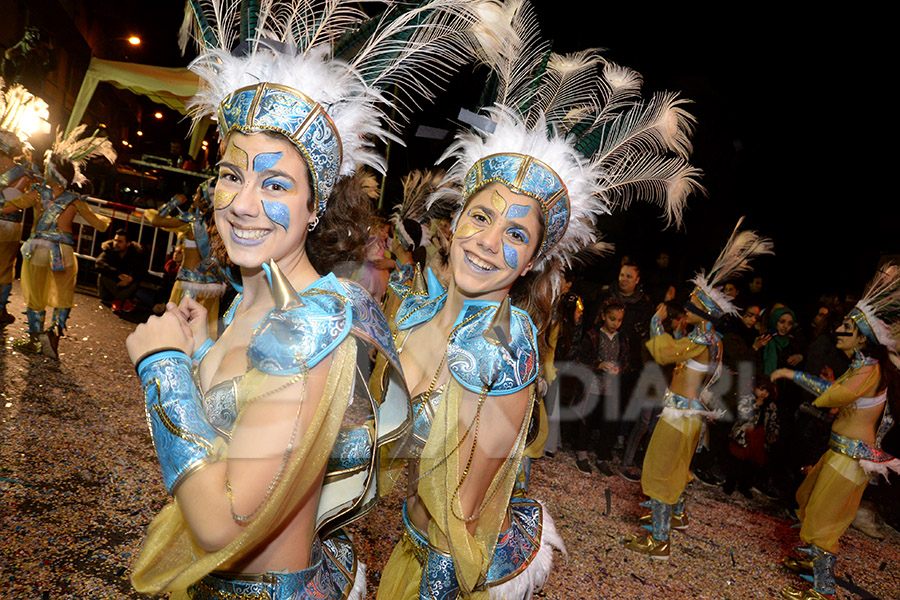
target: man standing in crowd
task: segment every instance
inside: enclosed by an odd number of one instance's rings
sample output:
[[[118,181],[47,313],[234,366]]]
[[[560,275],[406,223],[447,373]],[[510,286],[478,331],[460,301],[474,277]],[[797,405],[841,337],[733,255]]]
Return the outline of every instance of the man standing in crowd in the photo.
[[[142,249],[138,243],[129,242],[126,229],[119,229],[112,240],[108,240],[102,244],[102,251],[96,262],[96,266],[99,272],[98,283],[98,294],[102,302],[106,305],[111,305],[113,312],[130,312],[134,310],[133,298],[139,286],[141,277],[145,270],[141,259]]]

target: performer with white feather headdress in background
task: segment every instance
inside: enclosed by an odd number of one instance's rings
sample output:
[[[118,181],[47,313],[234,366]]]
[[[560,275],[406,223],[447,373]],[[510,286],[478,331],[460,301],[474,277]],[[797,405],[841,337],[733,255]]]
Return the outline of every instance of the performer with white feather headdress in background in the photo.
[[[646,345],[654,359],[661,365],[676,364],[671,381],[663,397],[664,409],[651,437],[644,459],[641,480],[643,493],[649,496],[650,514],[640,519],[651,535],[626,537],[623,541],[626,548],[658,560],[668,560],[670,553],[670,530],[687,528],[684,488],[691,479],[690,463],[702,437],[705,419],[723,416],[712,409],[712,399],[709,389],[718,378],[722,367],[722,341],[715,327],[726,314],[739,314],[731,299],[718,286],[750,269],[749,262],[754,256],[773,253],[772,241],[751,231],[740,231],[741,219],[709,274],[701,271],[692,281],[695,287],[685,308],[687,322],[695,327],[690,334],[678,340],[664,330],[663,323],[667,315],[665,305],[661,304],[651,320],[651,338]]]
[[[39,180],[40,176],[26,157],[31,150],[28,140],[32,134],[49,132],[49,124],[46,120],[49,116],[47,103],[31,94],[22,85],[13,85],[0,94],[0,194],[0,202],[19,196],[35,181]],[[14,318],[7,309],[22,232],[23,210],[0,214],[0,326],[13,322]],[[4,82],[0,77],[0,88],[4,88]]]
[[[780,595],[789,600],[821,600],[835,595],[835,567],[840,537],[854,519],[864,491],[872,477],[887,476],[890,470],[900,474],[900,460],[881,450],[882,440],[894,424],[895,415],[900,414],[900,359],[897,352],[900,345],[900,267],[893,264],[883,265],[867,287],[863,297],[849,313],[837,331],[837,347],[852,359],[848,370],[835,381],[831,382],[810,374],[783,368],[772,372],[772,380],[789,379],[817,396],[813,406],[839,409],[832,426],[828,449],[808,474],[795,495],[799,506],[797,514],[801,522],[800,538],[806,544],[797,548],[801,556],[786,556],[782,562],[786,567],[803,575],[814,583],[810,589],[785,588]]]
[[[498,47],[484,42],[478,49],[480,60],[490,67],[496,84],[493,105],[469,119],[477,129],[460,133],[442,158],[452,160],[441,196],[450,195],[457,203],[449,261],[449,280],[446,289],[430,270],[407,286],[390,286],[402,298],[395,317],[396,340],[413,403],[414,429],[405,446],[390,455],[409,461],[407,498],[402,514],[405,532],[383,571],[378,597],[384,600],[479,598],[528,598],[544,584],[550,571],[554,548],[565,548],[542,504],[527,498],[527,455],[543,447],[542,429],[531,420],[544,411],[537,393],[539,355],[560,290],[561,271],[576,253],[596,242],[595,217],[636,199],[663,204],[670,221],[678,221],[687,195],[698,188],[695,169],[686,161],[692,120],[674,94],[660,94],[645,102],[640,97],[640,76],[607,61],[591,50],[568,56],[553,55],[540,36],[532,8],[524,1],[506,3],[494,20],[484,18],[483,27],[497,36],[507,32]]]
[[[23,260],[21,280],[28,322],[28,338],[16,341],[13,348],[26,353],[43,353],[51,358],[58,359],[58,343],[66,328],[67,319],[74,304],[74,291],[78,267],[74,252],[73,223],[76,215],[80,215],[90,225],[102,233],[109,227],[110,218],[94,213],[81,195],[70,189],[73,185],[83,185],[87,180],[81,170],[85,162],[93,157],[102,157],[114,164],[116,153],[109,138],[94,135],[82,138],[87,126],[82,124],[64,138],[60,132],[46,156],[43,181],[32,185],[29,192],[6,202],[1,212],[5,213],[34,207],[35,221],[31,235],[22,248]],[[48,305],[53,307],[52,319],[47,330],[43,330],[45,309]]]
[[[215,343],[210,339],[205,308],[188,296],[136,329],[126,343],[142,381],[146,412],[166,489],[174,498],[152,522],[131,579],[137,591],[193,599],[356,599],[365,595],[365,570],[342,526],[370,511],[378,496],[377,465],[380,445],[402,434],[410,418],[408,396],[400,392],[375,405],[357,371],[358,343],[387,356],[400,390],[406,389],[385,319],[370,296],[358,284],[335,277],[335,268],[360,259],[372,203],[358,168],[365,165],[383,173],[386,165],[374,143],[393,138],[388,114],[434,92],[455,67],[470,56],[463,42],[474,17],[470,0],[432,0],[414,5],[386,1],[383,15],[371,19],[349,0],[190,0],[186,24],[203,48],[189,68],[201,77],[201,90],[192,102],[195,118],[216,118],[223,148],[212,200],[216,227],[210,234],[211,253],[232,273],[240,270],[240,293],[224,316],[225,329]]]

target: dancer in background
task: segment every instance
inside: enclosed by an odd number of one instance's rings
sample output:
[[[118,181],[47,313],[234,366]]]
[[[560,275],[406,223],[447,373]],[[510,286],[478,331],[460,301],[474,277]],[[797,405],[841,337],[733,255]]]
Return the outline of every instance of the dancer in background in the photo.
[[[560,274],[576,253],[596,242],[593,220],[619,198],[653,200],[667,206],[675,219],[688,193],[696,187],[694,169],[681,157],[665,158],[666,151],[687,153],[690,119],[672,94],[640,102],[638,74],[605,61],[594,50],[567,56],[554,55],[540,37],[530,4],[507,3],[503,22],[485,22],[484,27],[497,36],[506,22],[514,26],[495,54],[485,45],[479,57],[493,68],[497,81],[495,103],[476,119],[485,129],[461,132],[443,157],[452,160],[446,194],[459,194],[449,261],[450,279],[445,289],[431,270],[404,289],[391,285],[400,295],[396,339],[413,402],[414,426],[407,446],[392,455],[409,459],[407,498],[401,516],[405,532],[384,568],[377,596],[383,600],[528,597],[543,585],[550,571],[553,549],[564,547],[544,506],[527,497],[527,456],[541,456],[542,428],[531,420],[544,411],[536,390],[541,348],[545,348],[551,317],[561,290]],[[650,163],[667,185],[649,186],[630,166]],[[640,134],[631,126],[639,114],[647,118]],[[609,128],[620,133],[614,141],[601,133]]]
[[[640,520],[651,533],[645,536],[628,536],[623,541],[627,549],[660,560],[668,560],[670,553],[670,529],[684,529],[687,525],[684,490],[691,478],[690,465],[702,436],[706,419],[721,416],[711,407],[712,397],[708,389],[718,378],[722,365],[722,342],[714,327],[727,314],[739,314],[737,309],[726,294],[717,286],[749,269],[749,262],[755,255],[772,253],[772,242],[751,231],[739,231],[741,220],[707,276],[702,270],[692,281],[696,285],[685,308],[687,323],[694,326],[691,333],[679,340],[664,331],[662,323],[668,317],[665,305],[661,304],[651,320],[651,339],[646,343],[651,354],[660,365],[676,364],[670,384],[663,397],[664,408],[652,435],[645,456],[641,476],[642,491],[649,499],[651,513]]]
[[[895,415],[900,413],[900,372],[898,368],[898,332],[900,309],[900,267],[890,264],[882,267],[868,286],[863,297],[850,312],[837,331],[837,345],[851,360],[848,370],[832,383],[815,375],[784,368],[772,372],[772,380],[786,379],[817,395],[814,407],[839,409],[832,426],[828,450],[808,474],[795,495],[799,506],[797,514],[801,522],[800,538],[806,544],[797,548],[801,555],[784,557],[783,564],[792,570],[811,576],[813,585],[810,589],[784,588],[780,595],[789,600],[819,600],[833,598],[836,590],[834,573],[840,537],[855,517],[862,495],[872,476],[883,475],[886,479],[890,469],[900,474],[900,460],[881,450],[881,442],[894,423]]]
[[[178,194],[160,210],[150,209],[144,211],[144,215],[153,226],[176,232],[179,245],[183,245],[183,258],[168,301],[178,305],[185,294],[192,297],[206,309],[210,338],[214,340],[218,337],[219,300],[226,290],[226,277],[221,268],[212,257],[209,236],[207,230],[213,209],[211,197],[214,193],[215,182],[211,179],[199,185],[190,204],[185,196]]]
[[[31,235],[22,248],[23,260],[21,280],[28,322],[28,337],[14,342],[13,347],[20,352],[36,354],[42,352],[50,358],[57,359],[59,339],[64,335],[68,318],[73,305],[78,266],[74,251],[73,222],[77,214],[97,231],[104,232],[108,227],[111,219],[93,212],[82,196],[70,188],[88,182],[80,170],[83,164],[92,157],[103,157],[113,164],[117,156],[110,139],[94,135],[82,138],[87,125],[81,125],[64,138],[59,134],[50,150],[46,153],[43,181],[32,185],[28,193],[6,202],[1,212],[6,214],[33,207],[36,219]],[[52,318],[48,329],[44,330],[45,309],[49,304],[53,309]]]
[[[31,135],[49,130],[47,104],[26,91],[24,87],[16,85],[0,93],[0,195],[0,207],[5,200],[21,196],[31,184],[41,179],[25,155],[31,152],[27,141]],[[16,320],[7,310],[22,233],[23,211],[0,212],[0,327]],[[0,77],[0,89],[4,82]]]

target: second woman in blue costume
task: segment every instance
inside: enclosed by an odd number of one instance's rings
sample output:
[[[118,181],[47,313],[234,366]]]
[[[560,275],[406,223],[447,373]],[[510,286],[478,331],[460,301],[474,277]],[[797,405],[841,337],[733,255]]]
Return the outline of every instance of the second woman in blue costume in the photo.
[[[507,4],[515,35],[497,56],[484,47],[480,59],[492,66],[500,79],[495,104],[480,121],[483,130],[460,134],[445,155],[455,162],[448,172],[448,188],[460,190],[450,251],[450,280],[445,290],[430,270],[410,285],[390,284],[401,300],[395,317],[396,341],[413,405],[413,430],[407,444],[390,452],[396,463],[409,458],[407,498],[402,512],[404,531],[383,572],[377,596],[381,600],[527,598],[548,579],[554,549],[564,547],[543,505],[526,498],[528,446],[542,446],[540,436],[532,436],[532,417],[541,412],[538,394],[539,353],[559,290],[560,267],[596,240],[592,221],[621,192],[630,198],[657,199],[675,213],[692,187],[694,170],[681,159],[656,155],[686,142],[687,118],[672,97],[654,106],[655,118],[648,118],[643,144],[634,144],[636,132],[621,117],[620,111],[650,109],[637,101],[638,75],[605,62],[593,51],[569,56],[552,55],[540,39],[529,5],[520,2]],[[613,189],[616,176],[634,183],[640,178],[620,164],[617,173],[605,159],[616,155],[659,160],[672,185]],[[614,122],[621,135],[613,147],[602,148],[590,140],[597,124]],[[617,102],[603,107],[603,90],[618,88]],[[666,115],[673,128],[662,128]],[[665,130],[674,136],[666,143]]]

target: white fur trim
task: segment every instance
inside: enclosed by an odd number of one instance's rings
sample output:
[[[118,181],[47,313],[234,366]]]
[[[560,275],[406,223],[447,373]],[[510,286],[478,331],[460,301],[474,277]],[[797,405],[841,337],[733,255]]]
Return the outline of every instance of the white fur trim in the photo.
[[[896,458],[892,458],[891,460],[883,462],[878,462],[862,459],[859,462],[860,466],[868,475],[878,474],[882,475],[887,481],[890,470],[900,475],[900,459]]]
[[[739,316],[739,312],[733,303],[733,299],[718,288],[710,285],[704,272],[701,271],[690,281],[712,299],[715,304],[721,309],[723,313]]]
[[[221,297],[225,292],[227,288],[226,284],[222,283],[203,283],[182,281],[182,289],[186,292],[197,298],[206,297]]]
[[[362,600],[365,598],[366,590],[366,565],[360,561],[358,561],[353,586],[346,600]]]
[[[722,409],[713,411],[696,409],[680,409],[672,407],[665,407],[662,412],[662,416],[672,418],[674,419],[698,416],[714,420],[718,420],[725,416],[726,411]]]
[[[567,551],[565,545],[556,528],[553,520],[543,503],[538,502],[542,505],[542,527],[540,548],[532,561],[522,573],[500,585],[489,588],[491,600],[530,600],[535,591],[540,591],[547,580],[552,569],[554,548],[567,556]]]

